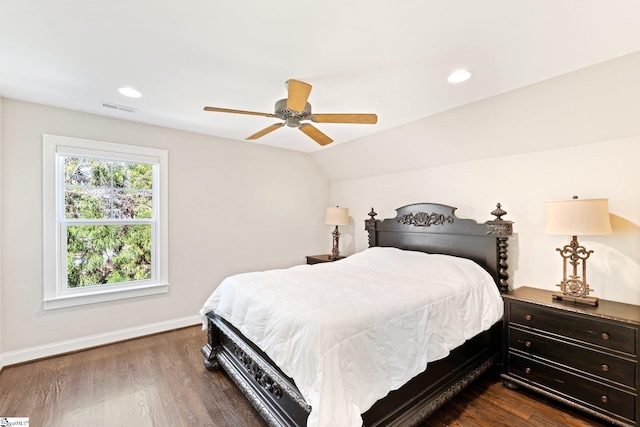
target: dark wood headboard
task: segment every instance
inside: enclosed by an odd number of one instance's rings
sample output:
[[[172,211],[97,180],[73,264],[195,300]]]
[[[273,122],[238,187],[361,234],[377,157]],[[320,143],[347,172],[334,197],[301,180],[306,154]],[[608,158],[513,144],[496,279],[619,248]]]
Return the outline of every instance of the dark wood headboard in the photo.
[[[393,247],[424,252],[452,255],[472,259],[488,271],[494,279],[501,293],[508,292],[508,268],[507,259],[508,239],[512,232],[512,222],[501,218],[506,214],[499,204],[491,214],[496,218],[480,224],[472,219],[460,219],[455,214],[455,207],[440,204],[426,203],[416,203],[396,209],[396,217],[382,220],[375,219],[376,214],[372,207],[369,219],[365,219],[365,227],[369,235],[369,246]]]

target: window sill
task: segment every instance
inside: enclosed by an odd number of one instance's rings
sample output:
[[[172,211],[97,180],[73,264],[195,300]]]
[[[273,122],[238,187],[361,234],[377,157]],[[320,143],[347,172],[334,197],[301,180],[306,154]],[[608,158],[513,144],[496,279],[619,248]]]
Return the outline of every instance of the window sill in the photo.
[[[75,295],[67,295],[50,298],[43,300],[45,310],[49,310],[69,307],[97,303],[138,297],[164,293],[167,293],[169,289],[169,283],[165,284],[156,284],[140,287],[125,289],[118,289],[102,290],[94,292]]]

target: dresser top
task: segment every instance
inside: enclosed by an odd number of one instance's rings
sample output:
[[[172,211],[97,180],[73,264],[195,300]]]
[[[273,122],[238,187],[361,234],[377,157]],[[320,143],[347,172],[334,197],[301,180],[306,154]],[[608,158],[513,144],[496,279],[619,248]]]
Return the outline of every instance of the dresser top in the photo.
[[[503,298],[532,303],[566,311],[619,321],[633,324],[640,325],[640,306],[629,304],[610,301],[600,299],[596,307],[587,306],[571,302],[554,300],[552,296],[553,291],[542,289],[523,286],[503,295]]]

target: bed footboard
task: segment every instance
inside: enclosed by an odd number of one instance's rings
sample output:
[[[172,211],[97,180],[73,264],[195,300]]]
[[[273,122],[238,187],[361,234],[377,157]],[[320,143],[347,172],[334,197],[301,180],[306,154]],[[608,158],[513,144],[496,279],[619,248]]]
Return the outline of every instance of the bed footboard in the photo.
[[[473,338],[455,350],[446,358],[429,364],[428,369],[372,406],[363,416],[364,427],[416,426],[423,421],[489,368],[501,360],[501,344],[502,322],[498,322],[489,330]],[[304,427],[312,407],[307,404],[292,380],[276,367],[266,355],[223,319],[213,313],[208,313],[208,343],[202,348],[207,369],[223,369],[235,383],[270,427]]]
[[[267,362],[268,357],[245,339],[236,329],[214,313],[208,313],[208,343],[201,349],[205,357],[204,365],[209,370],[222,368],[236,384],[260,415],[270,427],[279,427],[306,426],[306,421],[311,410],[291,379]]]

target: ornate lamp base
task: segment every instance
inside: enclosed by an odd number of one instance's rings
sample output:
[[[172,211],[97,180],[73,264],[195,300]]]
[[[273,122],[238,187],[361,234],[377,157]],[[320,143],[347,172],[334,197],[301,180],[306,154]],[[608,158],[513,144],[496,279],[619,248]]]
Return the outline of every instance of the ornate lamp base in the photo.
[[[557,285],[562,291],[562,293],[556,292],[552,294],[554,300],[558,300],[593,306],[598,306],[598,298],[587,296],[592,291],[586,281],[586,262],[593,250],[587,250],[577,242],[577,236],[573,236],[569,245],[556,249],[563,258],[563,279],[561,283]],[[572,274],[567,274],[567,264],[570,264],[572,268]],[[578,273],[578,266],[582,266],[582,278]]]
[[[333,240],[333,244],[332,253],[329,257],[329,259],[334,260],[338,260],[339,258],[339,237],[340,235],[339,230],[337,225],[336,224],[334,231],[332,232]]]

